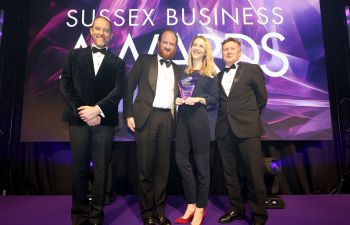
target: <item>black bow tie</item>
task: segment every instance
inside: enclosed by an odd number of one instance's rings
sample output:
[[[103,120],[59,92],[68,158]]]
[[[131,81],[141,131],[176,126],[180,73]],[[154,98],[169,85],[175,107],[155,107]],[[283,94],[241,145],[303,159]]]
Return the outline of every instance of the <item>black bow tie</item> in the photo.
[[[161,59],[159,60],[162,66],[164,62],[165,63],[167,68],[170,67],[171,63],[171,61],[169,60]]]
[[[107,50],[106,48],[102,48],[100,49],[93,46],[92,47],[92,52],[95,53],[100,52],[100,53],[105,55]]]
[[[236,65],[234,64],[232,64],[231,67],[225,68],[224,70],[226,73],[230,71],[232,69],[236,69]]]

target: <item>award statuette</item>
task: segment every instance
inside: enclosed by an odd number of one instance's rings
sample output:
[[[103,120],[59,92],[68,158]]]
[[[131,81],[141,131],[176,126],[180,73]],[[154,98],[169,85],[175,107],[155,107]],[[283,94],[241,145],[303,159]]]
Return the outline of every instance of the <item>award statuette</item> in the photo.
[[[188,97],[192,97],[192,94],[195,87],[196,82],[198,77],[198,73],[196,73],[191,76],[186,77],[186,78],[181,80],[179,83],[179,88],[180,94],[182,99],[186,100]]]

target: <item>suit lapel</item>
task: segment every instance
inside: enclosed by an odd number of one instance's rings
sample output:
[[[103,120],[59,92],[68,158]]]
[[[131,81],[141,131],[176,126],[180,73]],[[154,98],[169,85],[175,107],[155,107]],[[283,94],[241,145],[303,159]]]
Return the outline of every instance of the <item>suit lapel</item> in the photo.
[[[218,78],[219,86],[221,90],[221,91],[225,97],[228,97],[226,94],[224,87],[222,85],[222,80],[224,75],[224,71],[220,71],[218,75]]]
[[[94,67],[93,61],[92,52],[90,48],[91,47],[87,47],[83,53],[83,57],[84,61],[88,62],[86,64],[86,68],[88,72],[89,75],[90,73],[93,77],[95,76]]]
[[[174,97],[173,108],[172,106],[171,112],[173,116],[174,119],[175,117],[175,121],[177,117],[176,114],[176,107],[175,100],[179,94],[179,90],[178,85],[180,73],[178,66],[172,62],[172,66],[174,75]]]
[[[105,55],[102,61],[98,71],[97,70],[96,77],[98,77],[101,71],[103,71],[104,66],[105,68],[106,62],[107,64],[109,59],[110,60],[111,55],[112,57],[112,53],[108,50]]]
[[[178,67],[173,63],[174,79],[174,93],[175,99],[178,95],[178,85],[180,73]]]
[[[229,97],[230,95],[234,89],[237,83],[241,77],[244,71],[244,67],[242,63],[239,64],[241,65],[239,65],[237,70],[231,87]]]
[[[156,55],[152,57],[150,61],[150,66],[149,70],[148,75],[149,82],[151,87],[155,94],[156,90],[157,81],[158,73],[158,66],[157,55]],[[174,81],[174,94],[175,98],[177,97],[178,93],[178,88],[179,74],[180,76],[179,71],[176,65],[174,64],[173,63]],[[147,63],[146,61],[145,63]]]
[[[158,66],[157,57],[156,55],[151,58],[149,71],[148,75],[149,81],[151,87],[155,94],[156,90],[157,81],[158,73]]]

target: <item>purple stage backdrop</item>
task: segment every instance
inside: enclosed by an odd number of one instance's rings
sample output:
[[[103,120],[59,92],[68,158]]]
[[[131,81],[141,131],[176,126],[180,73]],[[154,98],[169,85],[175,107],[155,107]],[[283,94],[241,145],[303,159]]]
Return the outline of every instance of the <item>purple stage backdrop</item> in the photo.
[[[2,30],[4,19],[4,10],[0,10],[0,48],[1,46],[2,34]]]
[[[228,37],[236,37],[242,41],[242,60],[259,64],[262,68],[266,77],[269,102],[262,116],[266,134],[264,138],[268,140],[332,140],[331,123],[323,43],[319,0],[287,0],[283,1],[239,0],[212,0],[204,1],[196,0],[162,1],[107,0],[97,1],[88,0],[70,1],[48,1],[38,0],[31,3],[30,39],[27,55],[27,75],[24,98],[21,141],[67,141],[67,125],[60,120],[64,102],[58,87],[61,65],[70,48],[84,47],[90,44],[89,28],[95,15],[101,15],[109,18],[113,25],[114,33],[110,46],[113,52],[126,61],[128,72],[140,53],[156,53],[157,36],[162,28],[169,27],[178,33],[179,41],[174,62],[182,66],[186,65],[187,52],[191,39],[200,33],[210,39],[213,48],[217,70],[223,67],[221,56],[221,41]],[[134,140],[133,136],[127,131],[125,124],[121,120],[121,124],[115,134],[115,140],[123,141]],[[212,129],[215,125],[216,110],[209,112]],[[118,113],[122,113],[122,104],[120,104]]]
[[[348,6],[347,5],[345,9],[346,19],[347,23],[348,31],[349,45],[350,43],[350,7]]]

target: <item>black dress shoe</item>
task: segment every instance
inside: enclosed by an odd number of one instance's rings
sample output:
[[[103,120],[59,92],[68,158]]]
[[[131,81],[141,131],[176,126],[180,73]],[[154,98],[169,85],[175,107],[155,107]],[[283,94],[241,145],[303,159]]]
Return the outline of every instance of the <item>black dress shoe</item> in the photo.
[[[169,219],[163,215],[158,215],[160,216],[156,216],[155,218],[157,221],[159,225],[171,225],[171,223]]]
[[[156,219],[155,218],[151,216],[152,217],[148,217],[143,219],[144,225],[156,225]]]
[[[218,221],[223,224],[229,223],[235,220],[241,219],[245,219],[245,214],[244,210],[243,212],[236,212],[232,210],[228,211],[227,213],[220,217]]]

